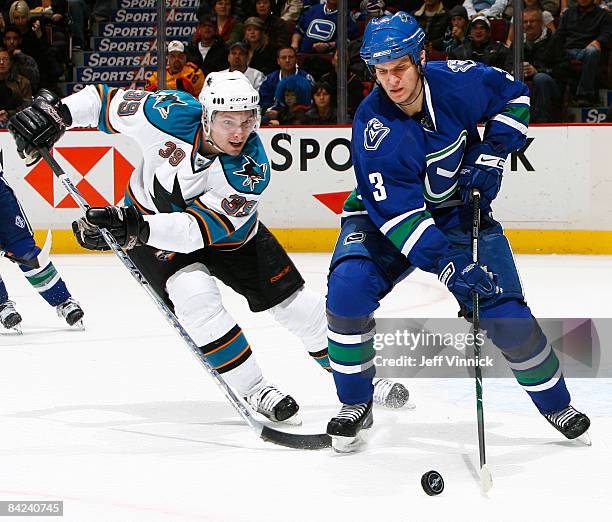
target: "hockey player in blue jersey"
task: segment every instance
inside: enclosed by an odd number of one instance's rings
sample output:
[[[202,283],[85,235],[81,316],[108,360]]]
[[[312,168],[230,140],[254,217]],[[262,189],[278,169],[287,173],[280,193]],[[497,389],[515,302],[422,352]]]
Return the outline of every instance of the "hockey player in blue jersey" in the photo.
[[[365,31],[360,55],[376,75],[378,85],[359,107],[353,122],[352,151],[357,187],[344,204],[342,229],[331,261],[327,301],[329,358],[342,408],[326,427],[337,451],[351,451],[358,446],[360,429],[372,426],[372,379],[375,374],[373,340],[375,325],[373,315],[381,299],[416,268],[435,274],[455,296],[465,317],[471,317],[473,291],[481,296],[481,326],[504,355],[516,377],[545,418],[568,438],[577,438],[589,428],[589,417],[574,409],[555,354],[526,303],[510,247],[500,224],[491,215],[491,204],[500,189],[503,168],[507,155],[525,144],[529,112],[529,90],[505,72],[470,61],[426,62],[423,47],[424,34],[412,16],[402,12],[371,20]],[[472,262],[470,239],[473,188],[480,190],[482,222],[479,250],[481,265]],[[486,124],[482,141],[476,128],[479,122]]]
[[[20,258],[32,260],[36,258],[41,251],[35,242],[30,224],[14,192],[5,179],[0,168],[0,250],[9,251]],[[65,319],[70,326],[76,325],[81,326],[84,313],[78,302],[73,299],[64,282],[51,261],[47,261],[41,268],[32,268],[22,265],[18,265],[28,281],[48,304],[56,309],[59,316]],[[0,276],[0,324],[7,329],[21,330],[22,317],[15,307],[15,303],[9,299],[9,295],[4,282]]]
[[[324,298],[304,287],[303,278],[283,248],[258,218],[258,204],[270,180],[270,164],[257,131],[260,121],[258,93],[241,72],[214,72],[208,76],[198,101],[187,93],[169,90],[152,93],[134,90],[113,89],[103,85],[91,86],[60,101],[35,99],[31,107],[18,114],[8,123],[20,153],[34,162],[38,157],[37,147],[50,146],[61,136],[66,127],[96,127],[108,133],[119,133],[132,137],[142,149],[143,159],[130,178],[123,207],[92,208],[73,227],[78,242],[87,249],[108,249],[96,225],[106,227],[125,249],[156,292],[173,310],[182,325],[223,378],[261,414],[274,421],[290,421],[299,410],[296,401],[264,378],[246,337],[237,323],[223,305],[216,278],[245,297],[253,312],[268,310],[277,321],[301,340],[310,354],[323,368],[328,369]],[[376,385],[378,402],[387,406],[400,406],[407,401],[407,390],[400,384],[382,378]]]

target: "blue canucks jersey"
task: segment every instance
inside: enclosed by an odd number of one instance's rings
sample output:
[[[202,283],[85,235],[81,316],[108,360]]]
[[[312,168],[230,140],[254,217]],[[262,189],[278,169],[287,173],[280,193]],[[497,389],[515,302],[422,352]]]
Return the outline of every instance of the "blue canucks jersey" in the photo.
[[[471,61],[451,60],[447,62],[430,62],[424,69],[424,95],[423,108],[418,118],[408,116],[387,97],[382,88],[376,87],[359,107],[353,121],[352,156],[358,188],[345,201],[343,216],[367,213],[372,221],[415,266],[430,272],[436,271],[439,258],[449,247],[444,230],[470,221],[471,208],[462,204],[457,190],[458,176],[461,166],[483,164],[502,168],[508,154],[524,146],[529,118],[529,95],[527,87],[504,71]],[[482,141],[477,126],[480,122],[486,124]]]

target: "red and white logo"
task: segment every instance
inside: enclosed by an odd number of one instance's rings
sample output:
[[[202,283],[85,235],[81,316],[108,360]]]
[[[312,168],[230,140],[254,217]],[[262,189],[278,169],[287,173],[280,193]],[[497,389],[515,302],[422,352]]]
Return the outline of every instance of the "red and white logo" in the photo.
[[[53,156],[79,191],[91,206],[98,206],[117,205],[122,201],[128,181],[135,167],[114,147],[110,146],[95,146],[91,147],[54,147]],[[72,197],[68,195],[59,181],[45,161],[41,159],[24,178],[53,208],[78,208],[77,204]]]

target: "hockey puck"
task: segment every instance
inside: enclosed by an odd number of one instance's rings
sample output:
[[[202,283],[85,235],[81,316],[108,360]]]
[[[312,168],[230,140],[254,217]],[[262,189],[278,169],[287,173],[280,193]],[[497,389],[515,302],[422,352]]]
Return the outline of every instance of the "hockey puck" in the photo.
[[[421,479],[421,484],[423,489],[429,496],[433,496],[438,495],[443,491],[444,487],[444,482],[441,474],[433,470],[431,470],[425,473],[424,473]]]

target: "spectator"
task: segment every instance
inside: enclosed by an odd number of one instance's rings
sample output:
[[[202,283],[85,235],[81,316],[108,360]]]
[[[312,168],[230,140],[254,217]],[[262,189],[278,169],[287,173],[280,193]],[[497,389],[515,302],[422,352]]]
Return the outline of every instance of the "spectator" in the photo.
[[[525,38],[523,70],[525,78],[530,83],[531,97],[531,116],[530,121],[534,123],[544,123],[552,121],[551,108],[561,100],[561,91],[560,84],[565,81],[569,64],[564,52],[559,44],[559,40],[553,36],[552,31],[544,26],[542,11],[535,7],[527,7],[523,14],[523,26]],[[513,54],[511,50],[507,57],[506,70],[512,71]]]
[[[372,18],[392,14],[391,12],[386,10],[384,0],[361,0],[358,11],[353,14],[354,21],[363,22],[367,23]]]
[[[94,3],[92,16],[92,21],[95,23],[102,23],[110,21],[112,11],[111,0],[96,0],[92,3]]]
[[[267,111],[262,121],[266,124],[273,125],[294,125],[306,123],[306,112],[310,109],[311,105],[312,84],[306,79],[299,75],[292,75],[280,81],[275,94],[276,104]]]
[[[469,17],[472,21],[477,16],[484,16],[490,18],[501,16],[508,3],[508,0],[464,0],[463,5],[467,11]]]
[[[413,15],[425,33],[426,49],[431,50],[431,49],[444,50],[443,41],[444,37],[450,18],[449,13],[445,10],[441,0],[425,0],[420,9],[414,12]]]
[[[310,125],[333,125],[337,124],[336,95],[336,91],[334,87],[327,82],[322,81],[316,83],[313,89],[313,106],[305,113],[306,123]]]
[[[457,5],[449,11],[450,19],[450,25],[447,31],[443,42],[444,50],[448,53],[463,45],[469,41],[468,28],[469,21],[467,11],[462,5]]]
[[[39,67],[40,77],[40,87],[44,87],[53,89],[57,89],[57,81],[63,72],[63,68],[54,52],[50,48],[48,42],[43,33],[40,19],[30,20],[30,10],[28,4],[22,0],[17,0],[10,5],[9,14],[10,23],[15,25],[19,30],[21,38],[21,50],[36,60]]]
[[[280,17],[273,13],[272,6],[272,0],[255,0],[253,10],[256,16],[260,18],[263,22],[263,31],[269,38],[272,44],[277,48],[284,47],[290,45],[291,37],[288,24]]]
[[[263,33],[263,21],[257,17],[249,17],[244,22],[245,40],[249,47],[249,51],[248,62],[249,66],[262,72],[266,75],[276,69],[276,48],[271,44],[267,34]]]
[[[232,0],[211,0],[211,4],[216,18],[217,30],[220,37],[224,40],[226,44],[230,45],[243,39],[243,27],[237,17],[232,14]]]
[[[217,34],[217,26],[215,21],[209,17],[201,17],[196,34],[200,37],[189,45],[186,50],[188,60],[194,63],[207,75],[211,72],[217,72],[228,68],[228,50],[226,45],[222,38]]]
[[[259,89],[261,109],[263,113],[274,104],[274,94],[279,82],[286,77],[297,74],[304,77],[314,85],[314,80],[311,75],[297,65],[297,58],[295,50],[290,47],[283,47],[277,51],[277,62],[279,69],[268,74]]]
[[[364,81],[368,80],[372,80],[372,75],[370,71],[366,66],[360,55],[360,50],[363,40],[361,36],[349,41],[348,47],[350,70],[358,76],[360,80]],[[389,13],[385,8],[385,4],[384,0],[362,0],[360,4],[360,11],[365,14],[365,21],[366,25],[373,18],[379,17]]]
[[[31,87],[28,79],[11,69],[11,59],[8,51],[5,47],[0,47],[0,125],[5,127],[8,118],[31,103],[32,95]]]
[[[183,43],[175,40],[170,42],[167,49],[166,84],[167,89],[181,90],[187,92],[197,98],[204,84],[204,74],[197,65],[191,62],[187,62],[187,56],[185,52],[185,47]],[[158,80],[157,71],[155,71],[147,78],[145,88],[148,91],[154,91],[158,90]]]
[[[491,40],[491,32],[489,20],[484,16],[478,16],[471,21],[470,26],[470,40],[449,52],[449,59],[472,60],[491,66],[502,68],[506,66],[506,58],[508,51],[506,47],[500,42]]]
[[[72,25],[71,30],[73,39],[72,42],[72,51],[78,51],[90,46],[86,45],[85,31],[89,17],[90,9],[88,2],[85,0],[67,0],[69,8],[70,16],[72,20]]]
[[[264,74],[258,70],[248,66],[248,59],[249,47],[247,43],[239,41],[230,46],[228,59],[229,65],[228,71],[232,71],[236,70],[242,72],[249,80],[255,89],[258,90],[265,78]]]
[[[296,23],[302,11],[303,5],[303,0],[273,0],[272,13],[280,17],[286,22]]]
[[[347,110],[351,118],[355,113],[356,109],[363,99],[364,88],[361,79],[356,74],[349,70],[347,74]],[[337,74],[339,63],[338,57],[339,55],[339,51],[335,51],[332,62],[334,67],[334,70],[324,75],[320,79],[320,81],[328,83],[338,89],[338,78]]]
[[[33,92],[37,92],[40,79],[40,74],[38,66],[34,58],[21,51],[21,36],[18,28],[14,25],[10,25],[5,28],[3,42],[10,55],[12,64],[12,68],[17,73],[27,78],[29,81]]]
[[[612,15],[609,11],[596,7],[593,0],[578,0],[578,5],[567,9],[562,15],[557,34],[570,59],[580,60],[582,64],[581,74],[577,89],[575,103],[579,106],[588,106],[595,102],[595,85],[599,62],[602,48],[609,46],[612,39]]]
[[[299,20],[292,38],[291,46],[299,52],[308,53],[330,53],[335,51],[337,37],[336,24],[338,12],[337,9],[337,0],[325,0],[325,3],[314,5],[303,13]],[[350,40],[358,36],[358,29],[355,23],[349,15],[347,22],[347,35]]]
[[[552,14],[548,11],[544,9],[543,5],[541,0],[524,0],[524,5],[526,8],[531,7],[539,9],[542,13],[542,18],[544,26],[554,33],[556,31],[556,27],[554,23],[554,18]],[[506,47],[510,47],[512,43],[513,39],[513,16],[510,23],[510,27],[506,41]]]

